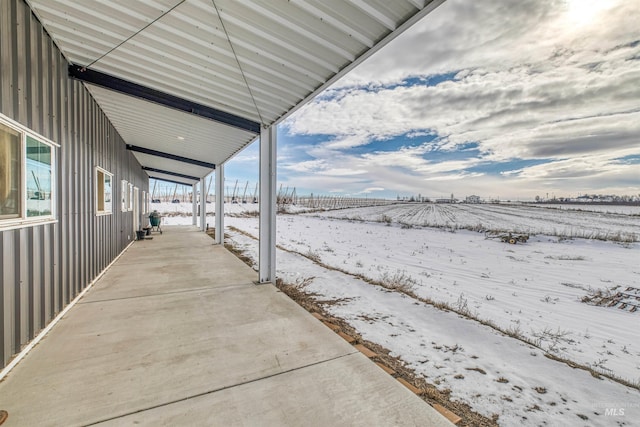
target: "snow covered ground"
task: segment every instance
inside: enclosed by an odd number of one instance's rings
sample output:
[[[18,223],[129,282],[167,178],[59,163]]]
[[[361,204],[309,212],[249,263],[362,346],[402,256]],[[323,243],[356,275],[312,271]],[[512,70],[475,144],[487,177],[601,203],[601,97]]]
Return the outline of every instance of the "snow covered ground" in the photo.
[[[640,425],[640,391],[545,356],[558,357],[640,385],[640,312],[585,304],[580,299],[593,293],[640,287],[640,219],[632,212],[614,214],[520,206],[486,205],[437,205],[425,204],[352,209],[300,215],[280,215],[277,221],[278,245],[285,249],[277,252],[277,275],[290,284],[307,282],[305,290],[324,300],[342,301],[326,307],[332,314],[346,320],[366,339],[386,347],[429,382],[443,389],[450,389],[452,398],[468,403],[475,411],[488,416],[498,413],[500,425],[604,425]],[[509,245],[462,228],[497,229],[536,234],[525,244]],[[258,237],[258,218],[237,216],[225,218],[225,224]],[[231,241],[257,260],[257,240],[228,229]],[[370,281],[399,282],[412,292],[408,295],[372,285]],[[556,237],[562,235],[612,237],[623,242]],[[436,308],[423,300],[446,304],[469,317]],[[252,205],[225,205],[237,215]],[[189,224],[192,218],[176,216],[165,219]],[[518,340],[498,330],[523,338]]]
[[[543,204],[531,205],[543,208],[552,209],[586,211],[619,214],[633,215],[640,216],[640,206],[636,205],[615,205],[591,203],[574,203],[570,204]]]
[[[477,204],[399,204],[398,205],[324,212],[318,215],[335,218],[347,218],[371,221],[381,221],[384,216],[395,222],[406,225],[450,228],[457,229],[461,228],[498,230],[569,237],[578,237],[611,240],[640,241],[640,208],[635,206],[625,206],[619,207],[607,206],[608,211],[622,213],[605,213],[596,209],[605,207],[597,206],[590,208],[579,206],[569,211],[567,207],[577,205],[559,205],[555,208],[526,205]]]

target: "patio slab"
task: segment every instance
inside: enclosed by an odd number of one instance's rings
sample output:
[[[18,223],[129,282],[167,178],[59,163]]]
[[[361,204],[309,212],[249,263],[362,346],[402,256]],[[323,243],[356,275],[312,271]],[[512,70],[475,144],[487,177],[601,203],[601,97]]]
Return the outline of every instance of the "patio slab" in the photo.
[[[3,426],[114,425],[261,425],[414,425],[437,426],[452,425],[438,413],[341,338],[271,285],[254,285],[257,274],[209,237],[189,227],[166,227],[163,236],[155,235],[153,240],[135,242],[80,301],[0,384],[0,407],[10,414]]]

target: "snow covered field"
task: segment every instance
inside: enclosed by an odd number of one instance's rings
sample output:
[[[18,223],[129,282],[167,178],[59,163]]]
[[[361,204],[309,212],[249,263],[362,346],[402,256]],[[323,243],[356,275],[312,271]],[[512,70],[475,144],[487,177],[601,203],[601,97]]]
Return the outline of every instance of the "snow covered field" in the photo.
[[[543,208],[554,209],[584,211],[619,214],[633,215],[640,216],[640,206],[636,205],[615,205],[591,203],[585,204],[574,203],[572,204],[544,204],[530,205]]]
[[[594,239],[633,241],[640,241],[640,207],[632,206],[607,206],[610,212],[624,212],[622,213],[604,213],[598,210],[590,210],[605,208],[601,206],[588,207],[572,205],[559,205],[555,208],[526,205],[482,204],[399,204],[395,206],[352,209],[325,212],[319,215],[333,218],[356,219],[371,221],[379,221],[386,217],[397,223],[414,226],[439,227],[458,229],[463,228],[479,230],[498,230],[569,237],[580,237]],[[576,210],[566,210],[570,206],[574,206]]]
[[[499,425],[612,425],[640,425],[640,341],[639,336],[640,312],[583,303],[581,298],[601,292],[640,288],[640,218],[632,212],[615,214],[521,206],[485,205],[434,205],[426,204],[351,209],[300,215],[280,215],[278,221],[278,255],[277,275],[287,283],[298,284],[321,300],[340,300],[339,304],[326,305],[326,310],[350,323],[364,338],[388,348],[430,383],[451,391],[451,398],[468,403],[474,410],[489,417],[497,413]],[[230,241],[257,260],[257,241],[243,233],[258,237],[257,217],[227,217],[224,223],[245,233],[229,230]],[[464,229],[495,229],[536,234],[525,244],[510,245],[486,237],[483,233]],[[560,237],[564,236],[612,237],[618,242]],[[636,385],[636,389],[597,375],[597,371]],[[371,282],[394,284],[408,292],[393,292]],[[173,217],[165,219],[189,224],[191,217]],[[249,205],[228,205],[224,208],[238,212]],[[433,304],[445,305],[462,314],[436,308]],[[569,360],[573,365],[550,358],[545,355]],[[591,368],[595,374],[581,368]]]

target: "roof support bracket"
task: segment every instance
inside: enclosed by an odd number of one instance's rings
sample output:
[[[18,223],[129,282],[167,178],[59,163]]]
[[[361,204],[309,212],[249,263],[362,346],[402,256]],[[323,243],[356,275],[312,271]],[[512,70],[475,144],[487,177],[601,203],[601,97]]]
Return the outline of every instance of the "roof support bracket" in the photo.
[[[168,171],[149,167],[143,166],[142,165],[142,169],[146,171],[160,173],[187,179],[195,181],[197,181],[201,178],[184,174]]]
[[[132,151],[139,152],[145,154],[156,156],[178,161],[195,165],[211,169],[215,169],[216,165],[212,163],[206,162],[200,160],[192,159],[176,155],[155,150],[143,147],[127,144],[126,149]],[[197,180],[200,178],[192,178]]]
[[[191,186],[192,184],[174,180],[169,179],[165,178],[157,177],[149,177],[151,178],[160,181],[172,183],[185,186]]]
[[[69,76],[78,80],[101,87],[152,102],[181,111],[192,114],[237,128],[257,134],[260,134],[260,123],[242,117],[157,90],[91,69],[78,65],[70,64],[68,68]]]

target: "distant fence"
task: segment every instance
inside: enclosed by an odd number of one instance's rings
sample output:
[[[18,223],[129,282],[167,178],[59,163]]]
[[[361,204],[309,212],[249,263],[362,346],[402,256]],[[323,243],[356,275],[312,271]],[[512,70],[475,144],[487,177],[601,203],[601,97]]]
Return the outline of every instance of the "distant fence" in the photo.
[[[298,206],[309,209],[327,210],[353,208],[358,207],[380,206],[403,203],[395,200],[377,198],[357,197],[327,196],[287,196],[281,195],[277,197],[277,204],[280,209],[290,205]],[[184,195],[180,194],[175,196],[169,195],[161,195],[153,199],[152,202],[171,203],[173,200],[176,203],[191,203],[191,194]],[[250,197],[245,198],[229,196],[225,196],[225,203],[238,204],[252,204],[259,203],[259,198]],[[207,202],[214,203],[216,198],[214,194],[207,197]]]
[[[284,198],[278,201],[279,205],[293,204],[310,209],[325,209],[329,210],[334,209],[339,209],[374,206],[381,206],[399,203],[395,200],[373,198],[361,197],[324,196],[319,195],[317,196],[312,195],[310,196],[300,196],[293,198]]]

